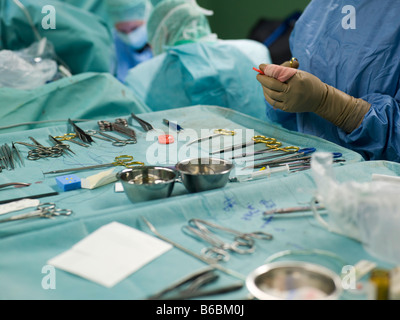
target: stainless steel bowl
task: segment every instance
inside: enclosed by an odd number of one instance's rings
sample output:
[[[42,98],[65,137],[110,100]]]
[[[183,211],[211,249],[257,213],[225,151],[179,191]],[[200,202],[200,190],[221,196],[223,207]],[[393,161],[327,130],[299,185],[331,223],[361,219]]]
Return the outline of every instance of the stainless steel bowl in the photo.
[[[133,203],[144,201],[166,198],[171,195],[177,176],[177,172],[171,169],[162,167],[152,166],[142,166],[137,168],[125,169],[117,174],[117,178],[123,185],[125,194],[126,194],[130,201],[135,202]]]
[[[340,276],[332,271],[322,266],[306,262],[294,261],[286,261],[282,262],[275,262],[260,266],[248,275],[246,282],[247,289],[256,299],[263,300],[336,300],[340,296],[342,289]]]
[[[176,170],[179,171],[181,180],[188,191],[192,193],[205,191],[223,187],[228,183],[230,173],[234,167],[233,163],[223,159],[213,158],[196,158],[194,159],[189,159],[179,162],[176,166]]]

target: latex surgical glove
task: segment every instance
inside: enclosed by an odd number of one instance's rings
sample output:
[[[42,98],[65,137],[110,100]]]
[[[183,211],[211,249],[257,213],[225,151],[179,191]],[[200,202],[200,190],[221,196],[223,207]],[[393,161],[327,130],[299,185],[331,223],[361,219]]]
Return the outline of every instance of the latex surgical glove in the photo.
[[[284,66],[262,64],[258,67],[264,72],[264,75],[257,75],[257,79],[262,85],[264,96],[268,103],[274,107],[287,112],[312,112],[327,120],[348,133],[359,127],[365,115],[369,110],[371,106],[368,102],[353,97],[335,88],[324,83],[317,77],[307,72],[293,68],[282,67]]]

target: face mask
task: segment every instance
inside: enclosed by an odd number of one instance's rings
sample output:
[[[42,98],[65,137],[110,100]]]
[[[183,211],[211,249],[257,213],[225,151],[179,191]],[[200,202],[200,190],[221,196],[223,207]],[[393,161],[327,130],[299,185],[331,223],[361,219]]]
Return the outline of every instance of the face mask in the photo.
[[[133,49],[137,50],[143,48],[146,44],[148,40],[147,35],[146,25],[144,23],[143,25],[137,28],[131,32],[127,34],[121,32],[117,32],[119,37],[122,41]]]

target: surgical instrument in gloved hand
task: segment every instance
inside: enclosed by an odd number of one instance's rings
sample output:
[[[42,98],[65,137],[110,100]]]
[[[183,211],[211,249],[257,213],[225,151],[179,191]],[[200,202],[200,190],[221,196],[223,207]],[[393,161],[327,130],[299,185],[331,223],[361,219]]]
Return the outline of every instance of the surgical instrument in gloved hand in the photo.
[[[72,151],[69,145],[65,144],[58,140],[54,137],[50,135],[49,134],[49,139],[55,143],[55,145],[60,147],[65,151],[71,152],[71,153],[76,155],[76,153]]]
[[[201,290],[201,288],[211,283],[216,281],[219,277],[213,268],[208,267],[198,271],[182,279],[168,287],[156,294],[149,297],[148,296],[148,300],[178,300],[209,296],[226,293],[233,291],[239,290],[243,287],[243,283],[237,283],[228,286],[205,290]],[[170,295],[169,294],[177,291],[177,293]]]
[[[176,248],[186,253],[207,264],[211,267],[220,271],[237,279],[245,281],[247,277],[231,269],[229,269],[218,264],[217,260],[209,258],[204,257],[188,249],[176,242],[175,242],[160,234],[154,226],[145,218],[142,215],[141,218],[155,235],[162,240],[163,240],[172,245]]]
[[[264,97],[271,106],[286,112],[300,113],[305,112],[312,112],[327,120],[347,133],[350,133],[360,126],[363,119],[372,105],[363,99],[354,97],[323,82],[317,77],[305,71],[270,64],[270,65],[263,64],[259,66],[265,75],[257,74],[257,80],[261,83],[264,93]],[[280,76],[284,76],[287,73],[292,76],[288,78],[280,79]]]

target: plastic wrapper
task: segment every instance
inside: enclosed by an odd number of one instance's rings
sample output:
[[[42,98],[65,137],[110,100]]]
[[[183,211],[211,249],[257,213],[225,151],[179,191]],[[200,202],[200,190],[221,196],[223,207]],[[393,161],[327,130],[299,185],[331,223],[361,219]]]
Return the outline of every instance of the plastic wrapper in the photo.
[[[316,201],[325,206],[328,212],[328,220],[323,219],[315,209],[313,213],[319,222],[330,231],[352,238],[362,243],[364,247],[371,255],[391,263],[400,264],[400,248],[398,244],[400,240],[400,183],[391,181],[373,181],[362,183],[351,181],[340,183],[335,179],[332,167],[333,159],[330,153],[315,153],[312,158],[311,166],[314,179],[317,186]]]
[[[55,79],[58,75],[58,66],[55,57],[54,50],[51,44],[44,38],[39,42],[35,42],[29,47],[20,51],[0,50],[0,87],[4,87],[27,90],[36,88],[43,85],[48,82]]]

